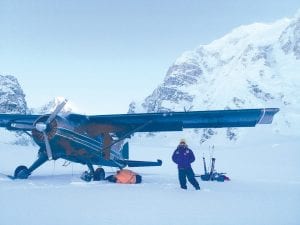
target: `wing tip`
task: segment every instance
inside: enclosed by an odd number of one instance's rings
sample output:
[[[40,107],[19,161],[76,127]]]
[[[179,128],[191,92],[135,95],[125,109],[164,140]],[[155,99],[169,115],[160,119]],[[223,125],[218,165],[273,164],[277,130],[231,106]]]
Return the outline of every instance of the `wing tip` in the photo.
[[[261,110],[261,116],[258,122],[258,124],[271,124],[273,122],[273,118],[276,113],[280,111],[280,109],[278,108],[265,108]]]

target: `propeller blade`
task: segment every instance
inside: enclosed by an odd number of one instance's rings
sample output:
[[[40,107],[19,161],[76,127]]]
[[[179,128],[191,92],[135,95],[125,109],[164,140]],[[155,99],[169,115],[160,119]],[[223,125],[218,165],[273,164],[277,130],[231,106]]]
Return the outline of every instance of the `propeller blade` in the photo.
[[[63,108],[67,102],[69,100],[65,99],[62,103],[59,104],[49,117],[46,122],[46,124],[48,124],[52,122],[52,121]]]
[[[52,160],[52,152],[51,147],[49,142],[48,137],[45,131],[43,131],[44,140],[45,142],[46,150],[48,158],[48,160]]]
[[[19,123],[18,123],[11,123],[11,128],[25,130],[32,130],[36,127],[31,124]]]

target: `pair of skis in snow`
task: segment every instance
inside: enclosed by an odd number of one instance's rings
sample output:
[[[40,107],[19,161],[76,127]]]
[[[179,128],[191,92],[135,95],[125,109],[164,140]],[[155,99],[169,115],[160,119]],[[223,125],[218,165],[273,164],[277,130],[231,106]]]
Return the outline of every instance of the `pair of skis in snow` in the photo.
[[[215,181],[222,182],[231,180],[225,174],[227,173],[219,173],[215,171],[215,163],[216,159],[212,157],[211,160],[211,165],[209,173],[207,169],[205,157],[203,157],[204,173],[203,175],[197,176],[195,177],[199,177],[204,181]]]

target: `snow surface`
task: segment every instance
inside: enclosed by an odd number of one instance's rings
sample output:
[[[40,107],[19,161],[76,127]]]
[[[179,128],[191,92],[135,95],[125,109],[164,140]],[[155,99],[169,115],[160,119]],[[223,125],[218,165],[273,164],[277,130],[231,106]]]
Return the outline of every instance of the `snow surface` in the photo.
[[[226,173],[232,180],[224,183],[214,182],[200,182],[201,190],[196,192],[189,184],[188,190],[180,190],[178,183],[176,166],[171,162],[170,157],[178,140],[182,133],[178,132],[171,134],[162,133],[153,137],[146,137],[138,134],[130,140],[131,149],[130,154],[132,159],[155,160],[159,157],[164,162],[162,167],[142,168],[134,169],[143,175],[143,183],[136,185],[125,185],[109,183],[105,181],[87,183],[79,179],[81,172],[87,168],[78,164],[72,164],[67,167],[62,167],[63,161],[49,162],[33,173],[29,180],[11,180],[0,174],[0,225],[19,225],[23,224],[38,225],[84,225],[104,224],[109,225],[155,225],[160,224],[171,225],[205,224],[210,225],[231,224],[256,225],[268,224],[279,225],[300,225],[300,163],[299,138],[293,138],[270,134],[271,126],[262,126],[251,129],[247,136],[239,142],[214,143],[215,151],[209,150],[209,144],[199,145],[186,137],[197,158],[193,166],[197,174],[203,174],[202,155],[208,157],[213,154],[216,158],[216,171]],[[10,175],[19,164],[30,165],[36,156],[37,152],[34,146],[29,147],[15,146],[2,142],[0,146],[0,171]],[[105,168],[107,175],[115,172],[116,168]]]

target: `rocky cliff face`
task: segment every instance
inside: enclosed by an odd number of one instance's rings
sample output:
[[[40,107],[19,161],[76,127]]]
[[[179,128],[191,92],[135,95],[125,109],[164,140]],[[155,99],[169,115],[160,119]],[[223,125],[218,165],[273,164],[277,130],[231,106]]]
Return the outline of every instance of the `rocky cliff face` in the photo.
[[[5,76],[0,75],[0,113],[26,113],[28,109],[27,104],[25,99],[25,95],[18,81],[15,77],[9,75]]]
[[[297,16],[284,31],[280,37],[279,40],[281,47],[285,54],[290,54],[294,55],[297,60],[300,60],[300,16]]]
[[[274,130],[286,134],[294,134],[300,123],[299,113],[300,95],[300,14],[291,19],[283,19],[270,24],[262,24],[258,23],[239,27],[223,37],[207,45],[200,46],[193,51],[183,53],[169,69],[162,83],[141,103],[134,102],[130,104],[129,112],[149,112],[195,110],[230,109],[268,107],[278,107],[282,110],[276,117]],[[194,130],[200,135],[200,142],[203,142],[221,132],[215,129]],[[239,137],[239,130],[231,128],[221,133],[228,139],[235,140]]]
[[[14,76],[8,75],[4,76],[0,74],[0,113],[17,114],[24,114],[29,112],[25,98],[25,95],[18,81]],[[23,145],[27,145],[32,143],[31,138],[27,135],[20,132],[10,132],[4,129],[1,130],[1,135],[6,137],[4,141],[8,141],[9,143]]]

